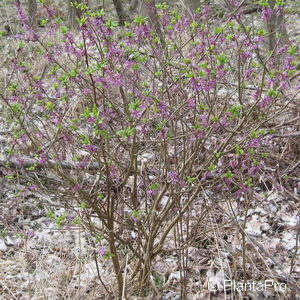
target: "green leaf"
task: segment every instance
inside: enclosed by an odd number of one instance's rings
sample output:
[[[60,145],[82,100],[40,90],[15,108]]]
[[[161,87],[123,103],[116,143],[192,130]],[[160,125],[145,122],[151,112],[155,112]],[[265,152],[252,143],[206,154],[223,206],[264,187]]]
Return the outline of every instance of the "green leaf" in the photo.
[[[23,105],[20,103],[15,103],[11,105],[11,110],[15,113],[20,113],[22,110]]]
[[[41,19],[40,21],[40,25],[43,27],[47,26],[47,25],[49,22],[49,20],[47,19]]]
[[[219,65],[224,65],[229,62],[229,58],[224,54],[221,54],[217,56],[217,60]]]
[[[140,218],[141,214],[141,210],[133,210],[132,215],[134,218]]]
[[[231,114],[235,117],[239,117],[241,113],[242,107],[243,106],[237,105],[236,106],[232,106],[228,111],[232,113]]]
[[[134,135],[136,130],[135,128],[130,127],[124,130],[117,131],[118,136],[119,135],[127,138]]]
[[[72,69],[74,70],[70,70],[68,73],[68,76],[71,78],[73,78],[79,75],[79,71],[76,69]]]
[[[61,26],[60,28],[60,32],[63,34],[67,34],[70,30],[69,28],[65,26]]]
[[[73,224],[76,225],[80,225],[82,223],[80,219],[78,218],[77,218],[73,220]]]
[[[295,55],[295,54],[299,53],[299,49],[298,45],[294,45],[296,46],[293,46],[288,49],[288,53],[291,55]]]
[[[5,178],[11,180],[17,179],[16,178],[16,174],[9,174],[11,175],[6,175]]]
[[[216,165],[212,164],[208,167],[208,171],[212,171],[216,169]]]
[[[253,178],[250,178],[246,180],[245,183],[248,187],[253,187]]]
[[[199,27],[199,23],[195,21],[193,21],[190,26],[193,33],[194,32],[195,32],[198,27]]]
[[[278,6],[283,6],[284,5],[284,1],[282,0],[275,0],[275,5]]]
[[[64,75],[60,77],[59,76],[58,80],[66,84],[70,81],[69,80],[68,76]]]
[[[112,29],[118,27],[118,23],[116,23],[113,19],[109,18],[111,19],[108,19],[106,23],[107,27],[111,28]]]
[[[207,110],[210,108],[208,106],[202,103],[200,103],[199,105],[198,103],[198,108],[201,110]]]
[[[91,116],[91,112],[89,108],[87,106],[82,114],[83,117],[88,118]]]
[[[83,201],[80,205],[81,210],[82,209],[87,208],[87,204],[84,202]]]
[[[46,108],[49,110],[53,110],[55,108],[55,104],[53,102],[49,101],[46,103]]]
[[[99,236],[95,236],[97,237],[95,238],[97,243],[100,243],[103,239],[104,241],[104,236],[100,235],[97,235]]]
[[[105,255],[104,258],[104,259],[109,260],[113,257],[117,256],[116,255],[108,251]]]
[[[157,8],[162,10],[166,10],[169,6],[164,2],[160,3],[159,3],[155,5],[156,7]]]
[[[94,105],[92,109],[92,116],[95,116],[93,117],[98,118],[99,114],[100,114],[99,107],[96,105]]]
[[[198,179],[196,178],[198,177],[188,177],[187,180],[188,183],[191,184]]]
[[[101,200],[105,198],[103,197],[105,197],[103,193],[99,192],[97,196],[97,198],[101,199]]]
[[[265,30],[263,29],[259,29],[261,30],[258,30],[257,34],[259,35],[257,36],[265,36],[269,33]]]
[[[134,22],[138,24],[138,25],[142,25],[146,23],[147,19],[147,17],[137,16],[134,20]]]
[[[191,63],[191,59],[187,58],[183,58],[183,62],[186,64],[190,64]]]
[[[186,78],[194,78],[195,77],[195,73],[191,71],[192,72],[187,72],[184,74]]]
[[[129,109],[134,110],[138,110],[140,106],[142,103],[143,102],[139,100],[135,100],[134,102],[129,104]]]
[[[221,27],[217,27],[215,30],[215,34],[220,34],[224,32],[224,28]]]
[[[259,137],[267,133],[266,132],[266,131],[262,129],[258,130],[252,130],[249,135],[251,137],[249,138],[253,138],[254,139]]]
[[[259,0],[259,5],[264,7],[268,7],[269,5],[269,0],[261,0],[260,2]]]
[[[234,175],[231,171],[227,171],[229,172],[224,173],[223,177],[226,178],[230,179],[234,177]]]
[[[18,84],[17,83],[13,83],[9,85],[8,88],[11,92],[12,90],[12,92],[17,90],[18,86]]]
[[[31,171],[35,171],[37,169],[37,165],[35,165],[37,164],[33,165],[27,168],[27,170]]]
[[[82,16],[79,20],[80,27],[81,26],[82,26],[86,24],[87,18],[83,17]]]
[[[160,184],[158,183],[154,183],[150,185],[150,189],[153,190],[158,190],[160,188]]]
[[[267,95],[274,98],[278,97],[280,93],[278,93],[280,92],[272,88],[270,88],[269,90],[268,88]]]
[[[241,155],[245,154],[244,150],[242,149],[240,145],[238,145],[235,147],[236,153],[236,155],[240,156]]]
[[[52,211],[48,211],[47,213],[47,217],[50,218],[55,218],[55,213]]]
[[[85,145],[90,145],[91,144],[90,139],[87,135],[83,135],[80,137],[84,140],[81,142]]]

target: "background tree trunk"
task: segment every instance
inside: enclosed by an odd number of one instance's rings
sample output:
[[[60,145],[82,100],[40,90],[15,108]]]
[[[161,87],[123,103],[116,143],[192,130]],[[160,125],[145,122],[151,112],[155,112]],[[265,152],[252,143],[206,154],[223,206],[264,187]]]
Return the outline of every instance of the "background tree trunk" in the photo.
[[[287,43],[288,41],[288,37],[287,32],[285,27],[284,8],[283,6],[280,10],[276,10],[275,4],[274,0],[269,1],[269,2],[272,13],[271,17],[266,20],[265,23],[266,28],[268,32],[268,36],[267,45],[269,51],[273,52],[273,56],[275,57],[275,62],[278,66],[280,63],[280,55],[276,55],[277,50]]]
[[[135,10],[136,12],[139,2],[139,0],[131,0],[130,3],[130,5],[129,10],[134,12]]]
[[[190,13],[194,13],[196,9],[201,7],[201,1],[199,0],[185,0],[185,3],[187,8],[189,12]]]
[[[123,5],[121,0],[113,0],[114,5],[118,16],[119,21],[119,25],[122,26],[126,25],[125,24],[125,20],[127,19],[127,17],[123,8]]]
[[[154,30],[160,39],[161,42],[164,48],[166,45],[165,41],[161,27],[160,20],[156,10],[155,3],[156,5],[155,0],[148,0],[143,3],[143,8],[144,6],[146,14],[149,18],[151,25],[151,26]]]
[[[37,8],[37,4],[36,0],[28,0],[28,11],[29,19],[29,23],[31,27],[35,27],[36,25],[36,20]]]
[[[83,12],[79,9],[76,9],[73,4],[79,3],[78,4],[83,2],[83,0],[68,0],[68,24],[71,29],[73,29],[75,26],[75,22],[76,18],[77,18],[81,17],[82,13]]]

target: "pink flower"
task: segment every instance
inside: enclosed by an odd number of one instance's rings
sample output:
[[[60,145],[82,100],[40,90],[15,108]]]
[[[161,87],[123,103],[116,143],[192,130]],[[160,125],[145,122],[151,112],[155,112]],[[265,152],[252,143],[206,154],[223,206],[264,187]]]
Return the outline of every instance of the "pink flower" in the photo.
[[[30,237],[34,237],[36,234],[34,231],[30,230],[29,229],[26,233],[26,236],[30,238]]]
[[[169,172],[168,175],[169,180],[174,184],[179,183],[180,181],[176,172],[172,171],[173,172]]]
[[[159,190],[158,189],[156,190],[149,190],[147,191],[147,195],[148,197],[152,197],[159,194]]]
[[[87,151],[92,152],[92,153],[97,152],[98,147],[95,145],[86,145],[85,148]]]
[[[142,38],[146,38],[150,37],[151,32],[151,28],[149,24],[144,24],[139,26],[138,26],[135,31],[135,33],[138,37]]]
[[[232,168],[236,168],[238,165],[238,161],[235,159],[231,159],[229,162],[229,166]]]
[[[202,125],[206,127],[207,126],[209,125],[208,118],[208,114],[204,114],[200,115],[200,118],[202,122]]]
[[[77,191],[76,192],[81,190],[81,186],[82,185],[79,184],[75,185],[72,189],[73,191]]]
[[[112,165],[110,166],[109,167],[110,176],[112,177],[117,178],[119,177],[119,172],[117,166],[113,165]]]
[[[31,190],[37,190],[40,188],[36,185],[32,185],[28,188]]]
[[[251,52],[245,51],[241,53],[241,58],[245,60],[251,58],[252,55]]]
[[[252,167],[249,169],[249,173],[251,176],[255,175],[262,170],[263,166],[264,165],[259,165],[257,166]]]
[[[261,89],[257,88],[256,88],[253,95],[255,100],[257,100],[259,98],[261,91]]]
[[[103,257],[104,256],[106,255],[107,251],[106,247],[104,246],[103,246],[99,248],[98,253],[99,255]]]
[[[96,118],[92,116],[90,116],[89,118],[88,116],[87,122],[90,123],[95,123],[96,122]]]
[[[250,79],[251,78],[253,73],[254,73],[254,70],[251,68],[250,68],[246,70],[245,73],[245,77],[246,79]]]
[[[143,124],[138,126],[137,127],[138,133],[142,135],[142,136],[146,136],[149,132],[149,129],[147,128],[148,126],[147,124]]]
[[[260,108],[264,108],[270,104],[272,102],[273,98],[271,96],[267,96],[265,97],[260,101],[258,105],[259,105]]]
[[[49,158],[48,157],[46,154],[42,153],[40,156],[39,162],[42,164],[47,164]]]
[[[191,109],[195,109],[196,107],[196,102],[194,98],[188,98],[187,101],[187,107]]]
[[[164,117],[168,118],[171,115],[169,111],[168,112],[168,107],[166,103],[162,101],[158,104],[158,106],[160,113],[161,116]]]
[[[262,12],[262,17],[264,21],[267,21],[271,19],[273,12],[272,8],[268,7],[267,7],[263,9]]]
[[[256,148],[260,146],[261,142],[261,140],[259,139],[251,139],[249,145],[249,147],[253,147]]]
[[[89,162],[89,159],[87,158],[85,158],[80,161],[76,163],[76,167],[80,169],[85,169],[87,166]]]
[[[164,129],[160,131],[158,135],[160,139],[164,140],[165,138],[166,140],[167,136],[168,129]]]

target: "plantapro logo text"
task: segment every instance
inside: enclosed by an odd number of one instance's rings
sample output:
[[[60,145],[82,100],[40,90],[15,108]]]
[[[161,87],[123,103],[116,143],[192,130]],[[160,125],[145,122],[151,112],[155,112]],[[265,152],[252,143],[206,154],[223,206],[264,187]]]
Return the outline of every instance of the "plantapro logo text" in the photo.
[[[249,281],[245,282],[238,282],[234,280],[224,280],[223,282],[211,280],[208,283],[208,287],[209,291],[215,292],[219,291],[228,290],[240,292],[253,291],[265,291],[268,289],[274,289],[275,292],[285,292],[287,289],[287,285],[284,283],[280,283],[276,282],[273,280],[266,280],[262,282]]]

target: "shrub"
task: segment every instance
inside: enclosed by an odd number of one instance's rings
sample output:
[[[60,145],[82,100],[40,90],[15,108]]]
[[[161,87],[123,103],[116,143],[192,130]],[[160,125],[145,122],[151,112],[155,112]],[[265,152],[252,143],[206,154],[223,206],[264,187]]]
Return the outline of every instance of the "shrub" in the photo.
[[[16,37],[18,43],[16,54],[11,63],[11,75],[1,95],[10,114],[9,118],[12,134],[7,159],[24,167],[28,174],[35,173],[27,184],[50,194],[56,193],[61,203],[77,212],[76,222],[87,228],[97,244],[102,238],[108,242],[99,249],[101,255],[112,261],[120,297],[124,292],[125,256],[134,267],[128,275],[140,289],[148,285],[153,271],[153,262],[159,254],[185,248],[193,242],[195,232],[209,210],[219,201],[251,196],[268,161],[268,149],[273,132],[269,125],[286,114],[295,104],[297,90],[291,79],[295,74],[293,43],[275,51],[283,57],[280,68],[275,67],[273,55],[263,52],[266,34],[261,28],[248,28],[244,23],[243,16],[238,14],[238,8],[226,14],[219,25],[214,24],[208,11],[204,10],[198,16],[199,23],[175,10],[170,12],[165,5],[159,5],[157,9],[161,24],[159,36],[145,17],[138,17],[122,29],[103,10],[93,12],[83,5],[78,32],[71,31],[55,18],[51,9],[44,5],[48,18],[42,21],[48,30],[34,31],[28,26],[28,19],[19,6],[18,11],[25,30]],[[45,183],[51,174],[52,183]],[[175,244],[172,240],[173,231],[176,237]]]

